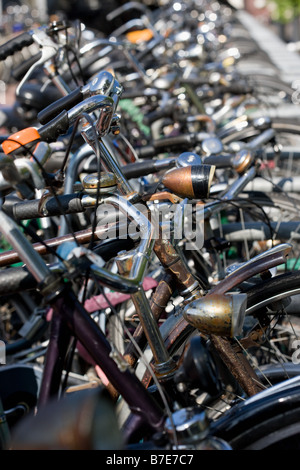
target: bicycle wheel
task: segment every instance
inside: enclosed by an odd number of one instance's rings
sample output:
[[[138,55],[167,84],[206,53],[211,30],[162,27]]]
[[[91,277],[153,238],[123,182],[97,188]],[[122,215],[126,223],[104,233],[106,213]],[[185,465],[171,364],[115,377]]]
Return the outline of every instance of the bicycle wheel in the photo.
[[[211,432],[215,435],[226,440],[231,446],[233,450],[299,450],[300,437],[300,427],[299,423],[300,413],[299,401],[300,397],[299,390],[299,376],[285,382],[259,394],[255,397],[239,404],[226,415],[216,422],[211,425]]]
[[[202,287],[209,292],[210,287],[225,278],[227,274],[239,264],[255,256],[280,243],[292,243],[292,251],[285,263],[277,267],[277,271],[296,270],[299,266],[300,253],[299,238],[300,225],[299,214],[300,199],[285,193],[270,192],[265,194],[257,191],[248,191],[227,202],[227,206],[205,221],[203,231],[203,246],[198,246],[195,242],[191,249],[181,250],[194,276],[202,279]],[[195,216],[194,222],[197,223],[197,216]],[[218,200],[218,196],[214,196],[214,200]]]
[[[271,126],[276,132],[275,139],[263,148],[261,154],[262,164],[260,168],[260,174],[273,182],[278,178],[292,178],[299,173],[300,163],[300,124],[288,121],[273,119]],[[219,135],[224,145],[229,145],[235,141],[246,142],[257,136],[261,131],[250,125],[242,129],[237,131],[229,127],[220,131]]]
[[[221,265],[224,273],[234,265],[252,257],[279,243],[287,242],[292,244],[292,252],[285,265],[278,266],[276,270],[296,270],[299,266],[299,257],[300,253],[299,238],[300,225],[299,214],[300,200],[297,195],[284,192],[280,193],[273,192],[267,193],[250,191],[243,193],[228,204],[228,208],[222,212],[218,218],[214,220],[214,229],[212,233],[217,239],[221,237],[224,241],[225,249],[219,257],[220,262],[218,268],[220,273],[220,267]]]
[[[285,273],[274,277],[257,285],[246,291],[248,299],[247,306],[247,313],[260,324],[256,330],[257,332],[260,327],[264,333],[261,339],[261,346],[259,355],[255,354],[258,366],[267,362],[279,363],[285,372],[285,363],[298,363],[297,350],[300,333],[299,324],[300,302],[300,275],[299,271]],[[288,378],[288,372],[285,377]]]

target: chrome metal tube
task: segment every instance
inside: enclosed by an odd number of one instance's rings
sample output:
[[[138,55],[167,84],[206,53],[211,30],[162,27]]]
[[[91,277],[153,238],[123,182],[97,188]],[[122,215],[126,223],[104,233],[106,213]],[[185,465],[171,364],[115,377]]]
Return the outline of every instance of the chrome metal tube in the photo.
[[[156,371],[162,376],[166,375],[173,371],[175,367],[175,362],[171,358],[166,348],[156,321],[153,316],[150,305],[143,288],[140,288],[139,291],[131,295],[132,300],[134,304],[142,326],[152,352],[155,364]]]
[[[64,194],[73,194],[73,186],[77,178],[78,170],[79,165],[82,161],[90,156],[94,156],[94,152],[88,144],[84,144],[78,149],[76,153],[73,154],[69,160],[69,163],[66,171],[64,189]],[[62,236],[68,234],[68,225],[66,219],[70,216],[66,215],[65,217],[61,216],[60,221],[60,225],[58,233],[58,236]]]
[[[68,117],[70,124],[74,122],[78,116],[84,113],[91,113],[96,110],[107,107],[109,109],[109,113],[112,114],[114,107],[114,102],[112,98],[104,95],[94,95],[87,98],[80,103],[76,105],[68,111]]]
[[[100,145],[102,161],[107,171],[111,171],[115,174],[119,184],[121,192],[125,195],[127,195],[133,192],[133,190],[130,184],[125,177],[119,165],[108,148],[108,142],[103,139],[99,141]]]
[[[29,241],[23,234],[20,230],[16,223],[7,215],[0,209],[0,221],[1,231],[4,237],[12,246],[19,254],[20,258],[26,265],[28,269],[37,281],[39,283],[44,283],[46,279],[52,276],[51,272],[43,260],[40,256],[34,249]]]
[[[220,195],[221,201],[215,201],[208,203],[204,206],[204,218],[206,219],[220,211],[227,206],[227,201],[233,200],[240,192],[242,192],[249,182],[253,180],[256,175],[256,167],[251,167],[247,172],[233,182],[231,186],[224,192]]]

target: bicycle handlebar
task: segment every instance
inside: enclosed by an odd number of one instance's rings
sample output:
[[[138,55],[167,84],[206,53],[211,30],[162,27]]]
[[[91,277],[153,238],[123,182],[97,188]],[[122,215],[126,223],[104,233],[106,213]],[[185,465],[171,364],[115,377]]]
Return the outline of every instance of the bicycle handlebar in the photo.
[[[89,249],[84,252],[91,261],[91,269],[100,282],[120,292],[131,293],[137,292],[143,280],[145,272],[154,243],[154,228],[146,216],[133,206],[127,199],[120,196],[111,195],[105,199],[105,203],[117,208],[125,215],[139,226],[140,238],[139,244],[132,255],[132,262],[130,273],[126,276],[113,273],[106,269],[101,264],[97,263],[97,257]],[[49,292],[50,284],[57,286],[57,279],[24,235],[20,232],[19,228],[13,220],[9,217],[5,211],[5,204],[3,204],[0,214],[0,221],[3,235],[20,255],[20,259],[26,264],[28,269],[39,284]],[[32,201],[24,203],[27,209],[31,202],[36,209],[37,201]],[[70,202],[70,196],[62,196],[61,201]],[[75,204],[81,203],[80,197],[78,195],[74,198]],[[14,211],[18,204],[12,206]],[[47,207],[46,203],[43,207]]]
[[[23,32],[23,33],[11,39],[4,44],[0,46],[0,60],[4,60],[10,56],[14,55],[17,52],[22,50],[22,49],[31,45],[34,43],[34,40],[31,32]]]
[[[101,120],[100,126],[96,126],[101,136],[105,135],[109,131],[111,119],[112,119],[115,106],[113,98],[101,95],[95,95],[80,102],[73,107],[70,108],[69,111],[65,110],[62,111],[55,117],[46,124],[38,129],[38,132],[42,140],[49,142],[55,142],[59,136],[66,134],[71,124],[75,121],[77,117],[84,113],[91,113],[96,110],[101,108],[105,116]]]
[[[61,213],[69,214],[83,212],[85,208],[83,203],[81,194],[67,194],[69,195],[53,196],[46,199],[43,204],[42,204],[40,199],[36,199],[22,202],[16,202],[15,198],[6,198],[2,206],[2,210],[16,220],[26,220],[49,216],[55,216],[63,214]]]
[[[201,142],[204,137],[204,133],[198,133],[184,134],[177,136],[160,138],[162,139],[153,140],[152,144],[144,146],[140,148],[136,148],[136,152],[139,158],[151,158],[161,152],[165,152],[174,149],[178,150],[181,149],[187,150],[187,148],[193,148],[196,144]],[[205,138],[207,135],[205,132]]]
[[[39,53],[33,55],[28,59],[22,62],[15,67],[12,71],[12,77],[17,81],[21,81],[24,76],[31,68],[34,64],[35,64],[40,60],[42,56],[41,52],[37,52]]]
[[[115,79],[112,74],[106,71],[100,71],[86,86],[78,87],[69,94],[56,101],[41,111],[37,116],[40,123],[45,124],[62,112],[71,110],[75,106],[83,101],[87,98],[91,98],[98,95],[113,96],[117,93],[121,92],[122,88]]]

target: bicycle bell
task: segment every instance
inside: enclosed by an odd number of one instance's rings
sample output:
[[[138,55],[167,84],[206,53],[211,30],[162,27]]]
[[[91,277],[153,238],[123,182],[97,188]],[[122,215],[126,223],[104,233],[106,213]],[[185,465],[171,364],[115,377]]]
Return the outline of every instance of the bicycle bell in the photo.
[[[89,174],[84,177],[82,182],[83,188],[85,192],[92,195],[96,195],[99,190],[99,194],[113,193],[117,188],[117,180],[116,176],[112,173],[108,172],[101,172],[99,177],[98,173],[93,173]]]
[[[201,145],[202,149],[206,156],[218,154],[222,152],[223,150],[223,145],[221,140],[215,137],[209,137],[205,139],[204,139]]]
[[[176,161],[176,165],[178,168],[195,165],[201,165],[202,163],[202,158],[197,153],[191,152],[182,152],[178,157]]]

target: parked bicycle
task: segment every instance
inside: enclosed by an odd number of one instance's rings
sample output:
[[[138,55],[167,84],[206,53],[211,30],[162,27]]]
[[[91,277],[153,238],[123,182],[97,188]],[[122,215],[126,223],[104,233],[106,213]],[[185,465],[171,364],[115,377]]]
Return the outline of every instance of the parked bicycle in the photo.
[[[229,35],[227,8],[194,3],[158,5],[153,14],[133,1],[110,15],[113,19],[128,9],[139,9],[140,18],[123,25],[108,38],[99,37],[82,45],[78,23],[71,39],[65,22],[28,32],[1,47],[0,54],[9,55],[35,41],[41,46],[41,56],[21,81],[20,90],[32,72],[42,66],[62,96],[36,114],[30,128],[25,126],[3,138],[0,157],[1,225],[4,249],[0,256],[1,323],[8,364],[0,369],[0,395],[3,407],[2,447],[28,448],[124,448],[133,450],[270,448],[298,444],[299,366],[297,361],[299,273],[297,178],[292,175],[290,188],[283,185],[288,170],[297,171],[297,126],[283,121],[278,125],[266,115],[265,97],[268,92],[271,106],[290,100],[289,88],[275,78],[242,77],[239,68],[242,63],[265,60],[252,44]],[[66,416],[68,442],[62,438],[57,422],[50,423],[46,434],[42,422],[57,411]],[[77,437],[80,411],[89,407],[91,419],[85,423],[86,434]],[[99,426],[98,413],[105,413],[106,425]],[[28,422],[35,432],[23,435]],[[248,110],[259,114],[259,119],[252,119]],[[26,416],[35,408],[36,418]],[[177,34],[178,24],[186,34]],[[235,40],[238,52],[230,50]],[[205,19],[210,19],[209,29],[205,28]],[[240,27],[233,19],[233,30]],[[11,442],[10,431],[17,432]],[[106,430],[111,422],[111,436]],[[167,17],[169,30],[164,31]]]

